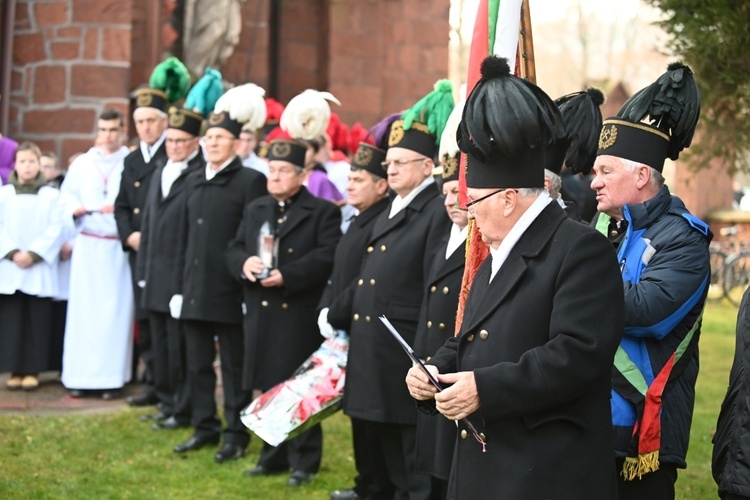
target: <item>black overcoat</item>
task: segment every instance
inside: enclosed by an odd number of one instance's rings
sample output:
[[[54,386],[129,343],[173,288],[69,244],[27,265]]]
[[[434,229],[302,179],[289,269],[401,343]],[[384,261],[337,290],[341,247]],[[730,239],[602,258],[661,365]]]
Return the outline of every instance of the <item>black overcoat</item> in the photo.
[[[456,314],[465,265],[465,240],[446,260],[445,253],[450,235],[444,238],[435,257],[424,294],[414,346],[416,354],[426,361],[443,346],[446,340],[455,335]],[[456,435],[455,423],[440,415],[432,416],[418,413],[417,428],[417,471],[426,473],[447,481],[449,477]]]
[[[161,178],[164,166],[158,168],[154,173],[154,181],[150,185],[141,225],[142,233],[137,262],[136,279],[140,282],[145,282],[142,292],[141,307],[150,311],[169,313],[169,302],[171,297],[179,292],[173,288],[174,282],[173,277],[176,271],[177,254],[180,249],[180,224],[184,217],[185,205],[185,185],[188,177],[191,173],[205,169],[205,163],[201,149],[189,162],[185,169],[172,185],[166,197],[162,197]]]
[[[408,206],[389,219],[389,209],[384,210],[376,220],[368,245],[373,251],[365,254],[361,274],[358,280],[353,299],[350,342],[344,400],[344,410],[349,416],[375,422],[412,425],[416,424],[416,410],[404,383],[404,378],[411,365],[410,360],[378,319],[379,315],[385,315],[409,343],[413,344],[428,272],[441,241],[451,224],[443,205],[443,200],[433,184],[420,192]]]
[[[181,320],[198,320],[241,325],[242,319],[242,287],[230,274],[224,261],[224,253],[228,244],[236,234],[246,205],[267,193],[265,176],[255,170],[243,167],[240,158],[236,157],[210,180],[206,180],[205,169],[193,172],[187,176],[185,198],[186,208],[181,225],[180,238],[181,250],[178,254],[175,290],[181,290],[183,297]]]
[[[270,196],[262,197],[246,207],[242,222],[226,253],[227,266],[236,282],[243,284],[246,313],[244,317],[245,351],[243,370],[243,386],[245,390],[260,389],[264,391],[285,380],[319,347],[322,341],[317,324],[316,308],[333,266],[335,248],[340,238],[341,211],[332,203],[314,196],[303,187],[296,199],[285,209],[286,220],[278,227],[278,268],[284,280],[283,287],[263,287],[257,282],[251,282],[243,276],[242,267],[247,258],[258,254],[257,246],[260,229],[264,222],[273,220],[276,200]]]
[[[134,232],[141,231],[141,225],[152,177],[155,170],[165,166],[167,159],[165,142],[161,143],[147,163],[144,159],[141,150],[137,148],[125,157],[119,192],[115,202],[114,216],[117,224],[118,232],[124,251],[128,252],[130,266],[133,283],[136,319],[142,320],[147,318],[147,313],[142,307],[141,289],[136,282],[137,253],[125,243],[128,237]]]
[[[451,498],[494,499],[616,499],[616,479],[609,397],[613,359],[622,333],[624,321],[623,294],[618,265],[607,240],[584,225],[570,220],[556,202],[552,202],[542,211],[517,242],[490,284],[491,256],[479,268],[470,292],[459,337],[450,338],[430,361],[442,372],[474,371],[481,408],[468,418],[486,438],[486,453],[461,421],[448,491]]]
[[[357,279],[361,269],[363,259],[366,252],[372,253],[375,248],[368,244],[375,221],[378,215],[389,207],[390,201],[387,197],[382,199],[361,213],[353,220],[337,245],[333,270],[320,302],[319,309],[329,307],[328,321],[334,328],[349,331],[352,319],[351,307]]]

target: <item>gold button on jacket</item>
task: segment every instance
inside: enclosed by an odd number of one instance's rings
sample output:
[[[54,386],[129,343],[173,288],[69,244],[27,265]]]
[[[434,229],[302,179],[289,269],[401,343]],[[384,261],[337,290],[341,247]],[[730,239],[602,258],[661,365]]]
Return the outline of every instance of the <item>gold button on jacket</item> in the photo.
[[[467,439],[468,435],[468,432],[464,429],[462,429],[460,435],[462,440],[463,439]]]
[[[479,335],[482,340],[486,340],[488,338],[489,334],[487,330],[481,330],[479,334]]]

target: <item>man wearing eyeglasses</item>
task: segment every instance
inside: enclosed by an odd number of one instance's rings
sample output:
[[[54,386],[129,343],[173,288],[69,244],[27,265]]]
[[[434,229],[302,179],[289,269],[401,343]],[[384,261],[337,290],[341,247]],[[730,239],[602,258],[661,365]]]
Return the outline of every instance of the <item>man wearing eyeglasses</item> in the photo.
[[[411,369],[406,378],[407,387],[422,409],[435,411],[459,423],[447,498],[483,498],[504,499],[537,498],[587,499],[617,498],[615,472],[611,458],[613,433],[609,418],[609,376],[624,319],[623,308],[616,302],[623,297],[617,264],[604,237],[584,225],[572,221],[544,189],[544,148],[560,134],[560,114],[550,98],[533,84],[511,75],[506,60],[492,57],[482,63],[482,77],[468,98],[458,136],[460,149],[468,154],[467,185],[469,215],[491,252],[478,269],[467,300],[459,336],[449,338],[426,366],[446,389],[439,393],[419,367]]]
[[[349,416],[363,422],[367,441],[364,447],[368,452],[373,481],[370,491],[371,498],[406,498],[411,494],[429,492],[430,476],[415,473],[416,414],[413,402],[403,384],[403,377],[411,363],[377,318],[385,314],[410,344],[414,341],[424,289],[429,269],[443,237],[449,230],[451,222],[447,216],[433,178],[434,157],[437,153],[436,138],[422,122],[414,122],[408,128],[403,120],[397,120],[391,126],[386,157],[383,166],[389,186],[394,195],[390,204],[378,217],[373,226],[352,301],[350,343],[343,411]]]
[[[182,246],[178,252],[175,277],[175,294],[170,301],[170,315],[183,321],[185,335],[192,418],[195,431],[192,437],[174,448],[174,453],[185,453],[209,445],[216,445],[223,433],[223,445],[214,457],[217,464],[243,456],[250,439],[249,433],[239,418],[239,412],[250,403],[250,392],[242,389],[243,338],[242,323],[241,286],[227,270],[223,256],[229,242],[236,234],[246,205],[267,193],[265,175],[243,166],[234,149],[243,124],[231,118],[229,111],[210,113],[205,138],[207,166],[188,175],[185,190],[185,208],[180,235]],[[219,341],[226,425],[223,431],[216,409],[215,397],[216,379],[213,364],[216,354],[215,336]],[[238,104],[239,99],[233,99],[230,107]]]
[[[142,88],[137,91],[133,116],[133,120],[139,139],[139,147],[125,158],[120,188],[115,203],[115,217],[124,251],[128,252],[133,284],[135,304],[135,318],[138,323],[138,353],[146,366],[146,384],[141,395],[127,398],[127,402],[132,406],[144,406],[156,404],[157,400],[153,378],[153,357],[147,311],[141,307],[141,290],[136,281],[135,273],[141,237],[141,223],[147,195],[153,172],[164,165],[167,161],[165,146],[165,131],[167,124],[167,112],[168,102],[166,94],[161,90],[153,88]]]
[[[176,291],[172,288],[178,249],[180,248],[179,229],[185,210],[184,198],[185,182],[190,173],[205,168],[205,163],[199,145],[199,136],[203,118],[199,113],[185,109],[171,108],[165,142],[168,159],[166,164],[156,170],[148,194],[142,222],[142,234],[136,272],[138,283],[142,288],[142,307],[147,309],[152,343],[154,384],[160,411],[151,418],[155,421],[152,429],[175,429],[190,425],[190,405],[185,365],[185,352],[184,337],[178,321],[169,315],[169,300]]]

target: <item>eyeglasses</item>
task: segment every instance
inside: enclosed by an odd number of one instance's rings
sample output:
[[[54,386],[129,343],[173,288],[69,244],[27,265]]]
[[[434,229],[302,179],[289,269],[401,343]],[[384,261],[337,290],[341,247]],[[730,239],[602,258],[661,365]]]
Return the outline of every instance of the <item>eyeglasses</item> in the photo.
[[[517,192],[519,191],[517,189],[507,188],[503,188],[498,190],[477,199],[467,203],[466,208],[467,210],[474,206],[480,202],[487,199],[488,198],[505,191],[511,190]]]
[[[415,159],[405,160],[401,159],[397,160],[393,160],[381,162],[381,167],[386,171],[390,165],[393,164],[397,167],[400,168],[410,163],[424,160],[427,158],[413,158]]]
[[[173,144],[178,146],[182,146],[187,144],[194,139],[186,139],[184,138],[180,139],[176,139],[166,138],[165,141],[168,144]]]

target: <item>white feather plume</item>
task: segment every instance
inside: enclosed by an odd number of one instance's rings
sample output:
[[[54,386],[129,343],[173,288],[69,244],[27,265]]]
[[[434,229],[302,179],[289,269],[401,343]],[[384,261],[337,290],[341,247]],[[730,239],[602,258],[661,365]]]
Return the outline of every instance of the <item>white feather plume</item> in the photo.
[[[252,83],[248,83],[231,88],[226,91],[218,100],[214,108],[215,113],[225,112],[229,113],[230,118],[240,123],[244,124],[246,128],[257,129],[261,128],[265,123],[266,119],[265,90],[257,85]]]
[[[465,104],[465,99],[457,103],[449,116],[440,139],[439,154],[438,158],[442,160],[446,154],[449,157],[455,156],[459,151],[459,147],[457,143],[456,135],[459,124],[462,118],[463,111]]]
[[[331,93],[308,89],[290,100],[283,112],[280,119],[280,127],[293,138],[309,140],[321,136],[326,130],[329,124],[331,111],[328,101],[342,105]]]

